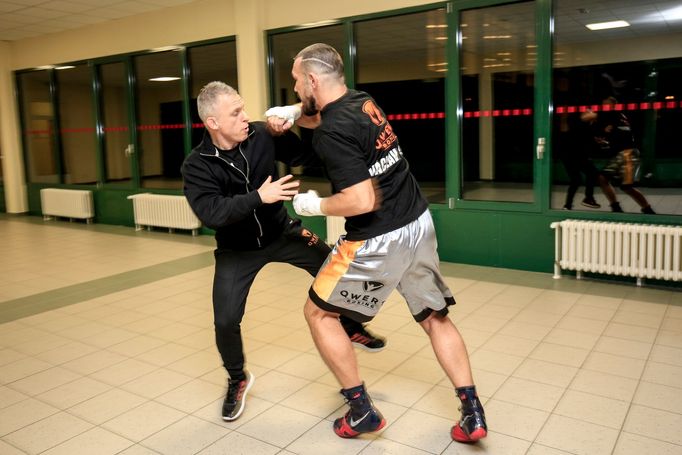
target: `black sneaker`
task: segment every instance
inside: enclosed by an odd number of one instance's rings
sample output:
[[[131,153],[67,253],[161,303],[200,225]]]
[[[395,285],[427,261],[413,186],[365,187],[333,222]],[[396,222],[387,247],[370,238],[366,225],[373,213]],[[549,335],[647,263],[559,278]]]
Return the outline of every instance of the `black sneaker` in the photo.
[[[459,397],[463,401],[460,409],[462,413],[461,419],[452,427],[451,436],[453,440],[466,443],[475,442],[487,436],[487,426],[485,417],[485,413],[478,397],[473,389],[473,393],[465,394],[457,388]]]
[[[585,198],[581,203],[583,206],[591,208],[601,208],[601,206],[599,203],[598,204],[594,198]]]
[[[245,380],[228,380],[228,387],[222,410],[222,416],[223,420],[228,421],[236,420],[242,413],[244,409],[245,401],[248,392],[255,381],[254,375],[247,371]]]
[[[347,397],[346,400],[352,407],[345,415],[335,420],[333,427],[334,432],[340,437],[345,438],[352,438],[362,433],[375,432],[380,430],[385,426],[386,421],[382,414],[375,408],[370,397],[362,387],[365,395],[361,398],[359,393],[353,401],[353,405]],[[359,399],[362,403],[355,402]]]
[[[365,326],[361,326],[356,332],[348,336],[355,347],[358,347],[370,352],[378,352],[384,349],[386,345],[386,342],[384,338],[376,336],[366,330]]]
[[[623,211],[619,203],[620,202],[615,202],[611,204],[610,203],[611,210],[612,212],[617,213],[622,213]]]
[[[641,209],[641,212],[645,214],[653,214],[657,213],[652,209],[653,208],[649,205]]]

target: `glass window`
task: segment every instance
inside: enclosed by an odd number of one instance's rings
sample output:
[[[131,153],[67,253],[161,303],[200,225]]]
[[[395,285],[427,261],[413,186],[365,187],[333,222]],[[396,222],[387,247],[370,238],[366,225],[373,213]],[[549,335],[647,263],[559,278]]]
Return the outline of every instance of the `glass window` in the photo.
[[[460,75],[463,111],[462,142],[462,199],[471,200],[533,202],[533,164],[535,149],[533,142],[534,120],[533,116],[536,49],[534,1],[515,4],[497,6],[463,11],[460,18],[462,41],[460,52]]]
[[[294,84],[291,74],[293,59],[300,50],[313,43],[321,42],[333,46],[342,56],[345,44],[344,31],[342,25],[335,25],[273,35],[271,39],[271,50],[273,58],[273,74],[271,79],[273,86],[272,101],[273,105],[279,105],[292,104],[298,101],[297,96],[293,89]],[[300,191],[306,191],[313,188],[325,197],[331,194],[331,186],[325,177],[321,167],[301,167],[289,169],[283,168],[281,172],[289,172],[297,176],[301,181]],[[310,130],[300,128],[299,133],[304,140],[308,140],[311,134]]]
[[[90,71],[87,65],[57,67],[56,78],[58,109],[60,128],[60,141],[62,150],[63,176],[63,183],[72,184],[79,184],[96,183],[97,177],[96,168],[96,143],[95,126],[93,114],[92,88]]]
[[[417,179],[423,192],[431,203],[445,203],[445,89],[447,28],[444,8],[431,11],[359,22],[355,24],[356,42],[356,67],[355,88],[369,93],[384,111],[399,139],[402,150],[410,164],[410,169]]]
[[[141,186],[149,188],[181,188],[182,183],[180,169],[185,156],[183,130],[185,126],[183,116],[182,75],[180,52],[176,51],[168,51],[135,56],[134,61],[136,88],[137,124],[137,156],[139,161]]]
[[[682,30],[679,4],[664,2],[643,3],[636,0],[625,0],[605,6],[603,2],[590,0],[581,3],[578,9],[573,1],[557,0],[555,10],[554,63],[553,88],[554,105],[552,150],[554,158],[553,167],[552,208],[609,212],[614,209],[638,214],[650,204],[657,213],[682,214],[682,155],[679,151],[678,130],[682,120],[682,90],[679,83],[682,72],[682,50],[679,37]]]
[[[26,153],[26,167],[28,171],[28,181],[35,183],[59,183],[59,178],[54,143],[54,113],[50,93],[50,83],[48,71],[32,71],[34,72],[18,73],[19,95],[22,118],[24,149]]]
[[[111,183],[129,184],[131,180],[131,169],[130,160],[132,156],[132,149],[129,127],[129,107],[127,91],[127,76],[125,64],[120,62],[102,64],[98,67],[100,90],[102,145],[104,156],[106,182]]]
[[[203,124],[199,118],[197,110],[196,100],[201,88],[211,81],[222,81],[238,90],[238,78],[235,41],[217,43],[192,47],[187,50],[190,77],[191,97],[191,103],[190,110],[192,122],[192,146],[198,145],[203,137],[204,129]]]

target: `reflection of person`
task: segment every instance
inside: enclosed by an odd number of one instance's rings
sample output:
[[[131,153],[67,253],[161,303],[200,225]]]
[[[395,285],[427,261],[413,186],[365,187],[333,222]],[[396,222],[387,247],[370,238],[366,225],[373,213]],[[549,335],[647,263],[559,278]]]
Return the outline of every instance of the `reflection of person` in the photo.
[[[617,200],[615,193],[610,183],[618,185],[620,189],[631,197],[640,207],[642,213],[649,214],[655,213],[645,196],[633,186],[639,181],[640,164],[639,151],[636,147],[628,118],[621,111],[609,110],[598,114],[590,110],[582,114],[582,120],[591,123],[595,129],[595,141],[607,146],[611,152],[611,159],[603,169],[599,177],[601,187],[610,204],[612,211],[617,212],[622,212],[622,208]],[[606,106],[614,107],[617,101],[614,97],[609,97],[602,102]]]
[[[297,136],[290,132],[283,134],[275,131],[275,127],[259,122],[250,123],[241,97],[233,88],[221,82],[211,82],[202,89],[197,100],[199,115],[206,127],[204,138],[183,163],[184,192],[194,212],[206,226],[216,231],[215,270],[213,286],[213,301],[216,343],[229,377],[228,388],[222,411],[223,420],[234,420],[242,414],[246,395],[254,380],[253,375],[243,369],[245,361],[240,327],[248,293],[257,273],[269,262],[285,262],[308,271],[312,275],[316,274],[330,250],[318,236],[301,226],[300,221],[289,218],[282,202],[297,193],[298,183],[289,175],[276,180],[276,159],[293,165],[307,159]],[[368,333],[360,323],[344,318],[344,326],[357,343],[370,350],[383,349],[384,342]]]
[[[427,333],[439,362],[453,384],[462,404],[462,419],[452,428],[451,436],[458,441],[473,442],[487,435],[485,416],[474,385],[466,347],[461,336],[446,313],[455,300],[440,274],[435,232],[427,201],[422,195],[403,155],[397,138],[383,112],[366,93],[348,89],[345,84],[341,57],[330,45],[314,44],[300,51],[294,61],[292,72],[295,82],[295,90],[302,102],[303,114],[321,113],[320,123],[313,133],[313,147],[324,163],[335,194],[323,199],[311,192],[296,195],[293,208],[301,215],[332,215],[345,217],[347,234],[339,240],[311,286],[304,310],[317,348],[342,387],[341,393],[351,408],[332,426],[338,436],[348,438],[382,429],[386,420],[373,404],[359,373],[357,359],[338,321],[338,314],[344,314],[359,321],[371,321],[394,288],[403,295],[414,318]]]
[[[599,172],[591,159],[596,145],[590,129],[584,122],[576,121],[576,117],[572,116],[568,118],[568,131],[562,133],[559,143],[559,154],[569,178],[569,184],[563,209],[572,210],[574,197],[582,181],[581,175],[585,175],[585,196],[581,203],[584,207],[597,208],[601,207],[594,198],[594,188],[598,180]]]

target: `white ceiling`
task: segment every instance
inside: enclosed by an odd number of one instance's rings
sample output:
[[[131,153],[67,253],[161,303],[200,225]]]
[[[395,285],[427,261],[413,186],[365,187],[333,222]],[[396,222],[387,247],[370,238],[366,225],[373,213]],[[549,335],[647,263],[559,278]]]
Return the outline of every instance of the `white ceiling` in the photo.
[[[13,41],[81,27],[175,6],[190,3],[195,0],[139,0],[135,1],[125,0],[0,0],[0,41]]]

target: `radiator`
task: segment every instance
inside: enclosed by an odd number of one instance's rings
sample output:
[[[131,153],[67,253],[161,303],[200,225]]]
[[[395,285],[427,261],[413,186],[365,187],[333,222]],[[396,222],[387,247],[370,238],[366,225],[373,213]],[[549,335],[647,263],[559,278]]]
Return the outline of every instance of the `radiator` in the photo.
[[[128,199],[132,200],[136,230],[142,230],[145,226],[149,231],[153,227],[158,227],[167,228],[171,233],[175,229],[184,229],[191,230],[193,236],[196,236],[201,225],[200,221],[193,212],[185,196],[150,194],[152,193],[142,193],[128,196]]]
[[[61,189],[53,188],[46,188],[40,190],[41,206],[42,213],[45,220],[51,219],[53,217],[63,217],[71,219],[85,219],[89,225],[94,217],[94,208],[92,191],[86,190]]]
[[[327,243],[331,245],[335,244],[340,236],[346,234],[345,227],[345,218],[338,216],[326,216],[327,239]]]
[[[589,272],[636,277],[638,286],[642,286],[642,280],[646,278],[653,279],[678,281],[682,280],[681,258],[682,254],[682,226],[651,225],[573,220],[564,220],[550,224],[555,231],[555,255],[554,278],[561,278],[561,269],[575,270],[578,279],[582,278],[582,272]]]

